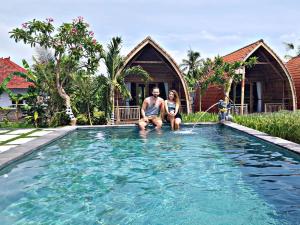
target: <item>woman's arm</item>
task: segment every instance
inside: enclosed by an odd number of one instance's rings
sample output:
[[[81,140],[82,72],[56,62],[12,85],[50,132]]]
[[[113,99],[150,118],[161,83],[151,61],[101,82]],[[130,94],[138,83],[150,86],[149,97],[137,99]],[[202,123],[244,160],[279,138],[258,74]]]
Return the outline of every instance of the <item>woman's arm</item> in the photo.
[[[167,102],[168,100],[163,101],[165,102],[165,110],[167,113],[168,114],[169,114]]]
[[[175,115],[178,113],[179,109],[179,104],[176,103],[175,111]]]

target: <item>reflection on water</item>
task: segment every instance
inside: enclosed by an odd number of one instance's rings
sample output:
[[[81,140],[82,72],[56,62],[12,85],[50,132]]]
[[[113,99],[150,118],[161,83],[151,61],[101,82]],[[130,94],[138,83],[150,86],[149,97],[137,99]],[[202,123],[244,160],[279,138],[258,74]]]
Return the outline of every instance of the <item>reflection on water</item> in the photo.
[[[162,224],[214,225],[223,224],[237,225],[244,224],[299,224],[300,206],[300,170],[299,157],[282,149],[229,129],[219,126],[199,126],[192,131],[184,126],[180,131],[160,130],[149,130],[143,133],[134,128],[127,129],[121,128],[85,130],[75,132],[56,142],[16,164],[0,172],[0,217],[1,225],[12,224]]]

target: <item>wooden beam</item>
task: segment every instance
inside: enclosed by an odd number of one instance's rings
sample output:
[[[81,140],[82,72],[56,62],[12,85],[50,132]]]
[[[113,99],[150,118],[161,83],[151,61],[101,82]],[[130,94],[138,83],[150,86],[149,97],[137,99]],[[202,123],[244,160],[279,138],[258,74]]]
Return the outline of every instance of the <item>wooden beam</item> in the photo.
[[[283,75],[279,72],[278,71],[276,67],[275,69],[275,66],[271,63],[269,59],[264,53],[264,52],[261,51],[262,56],[264,57],[267,62],[269,62],[270,67],[271,66],[275,73],[279,75],[282,80],[284,80],[284,79]]]
[[[253,113],[253,84],[254,83],[250,82],[250,113]]]
[[[165,62],[161,61],[133,61],[133,63],[146,64],[162,64]]]
[[[255,65],[269,65],[271,63],[269,62],[259,62],[255,63]]]
[[[245,89],[245,68],[243,68],[243,75],[241,85],[241,113],[240,111],[241,115],[243,115],[244,111],[244,105]]]

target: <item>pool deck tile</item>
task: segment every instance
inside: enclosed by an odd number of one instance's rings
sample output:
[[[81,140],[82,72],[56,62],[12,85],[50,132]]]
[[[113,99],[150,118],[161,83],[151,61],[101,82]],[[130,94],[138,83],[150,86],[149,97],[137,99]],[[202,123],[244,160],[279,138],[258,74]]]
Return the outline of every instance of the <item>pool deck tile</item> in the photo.
[[[3,134],[8,132],[12,130],[1,130],[0,128],[0,134]]]
[[[18,146],[16,145],[3,145],[1,146],[0,147],[0,153],[4,152],[12,148]]]
[[[35,137],[26,138],[28,137],[24,138],[19,138],[13,141],[6,143],[9,145],[20,145],[28,142],[37,138]]]
[[[6,141],[10,139],[18,137],[20,135],[8,134],[1,134],[0,137],[0,142]]]
[[[19,129],[9,132],[9,134],[15,134],[19,135],[28,133],[33,131],[36,129]]]
[[[38,149],[53,142],[54,141],[66,135],[71,132],[76,130],[76,127],[72,126],[66,126],[68,127],[63,127],[58,129],[55,131],[40,137],[34,139],[25,143],[12,148],[7,151],[0,153],[0,169],[1,169],[10,164],[16,161]]]
[[[43,136],[52,132],[54,131],[48,130],[44,131],[46,130],[41,130],[43,131],[38,131],[30,134],[26,137],[38,137]]]

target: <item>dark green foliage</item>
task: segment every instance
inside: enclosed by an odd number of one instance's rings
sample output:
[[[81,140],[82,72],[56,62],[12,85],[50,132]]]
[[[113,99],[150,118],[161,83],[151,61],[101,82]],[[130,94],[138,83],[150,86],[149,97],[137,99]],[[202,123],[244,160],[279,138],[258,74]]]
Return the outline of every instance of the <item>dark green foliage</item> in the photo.
[[[89,123],[89,121],[86,115],[84,114],[78,114],[76,118],[77,120],[77,124],[80,125],[88,125]]]
[[[216,122],[218,121],[218,117],[217,114],[213,113],[197,112],[196,113],[184,114],[182,116],[183,122],[187,123],[194,122],[192,123],[199,122]]]
[[[300,144],[300,111],[295,112],[287,111],[280,111],[282,112],[270,113],[252,114],[240,116],[234,116],[234,120],[235,122],[248,127],[264,132],[268,134],[292,141]]]
[[[253,114],[243,115],[234,115],[234,122],[266,133],[270,135],[275,136],[298,143],[300,143],[300,111],[295,112],[287,111],[279,111],[281,112]],[[209,113],[204,114],[202,111],[198,113],[192,113],[188,115],[183,114],[183,122],[217,122],[218,120],[217,114]]]
[[[93,113],[93,117],[92,120],[94,125],[103,125],[107,123],[107,121],[105,113],[101,111],[96,111]]]
[[[50,122],[49,120],[49,126],[52,127],[65,126],[70,124],[70,118],[66,115],[64,111],[62,112],[58,112],[54,113],[53,117],[52,115]]]
[[[6,120],[2,120],[4,121],[0,122],[0,128],[34,128],[34,125],[30,122],[26,121],[26,118],[25,121],[19,121],[13,122]]]

